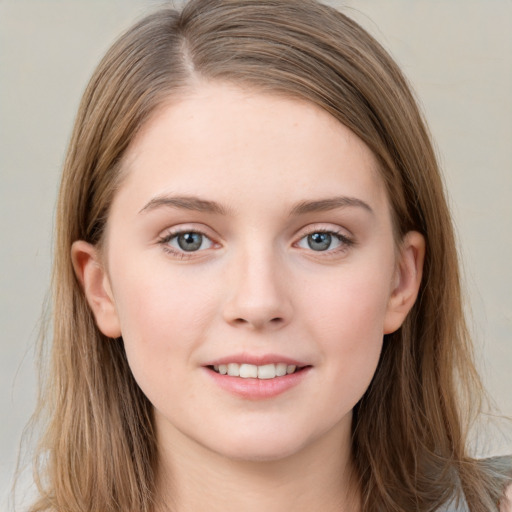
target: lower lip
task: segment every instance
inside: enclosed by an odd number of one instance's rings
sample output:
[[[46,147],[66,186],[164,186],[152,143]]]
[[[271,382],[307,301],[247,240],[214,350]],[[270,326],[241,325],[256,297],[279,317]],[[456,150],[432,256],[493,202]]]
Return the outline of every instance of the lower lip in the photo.
[[[224,390],[245,399],[256,400],[262,400],[272,398],[282,394],[296,386],[305,378],[311,369],[311,367],[305,367],[297,372],[287,375],[270,379],[245,378],[228,376],[220,374],[206,367],[205,370],[218,386]]]

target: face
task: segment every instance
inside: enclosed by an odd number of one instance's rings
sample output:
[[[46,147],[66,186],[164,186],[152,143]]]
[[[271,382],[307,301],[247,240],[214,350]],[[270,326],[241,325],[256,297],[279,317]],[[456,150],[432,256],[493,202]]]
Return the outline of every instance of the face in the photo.
[[[133,376],[154,407],[159,442],[178,445],[192,443],[219,454],[240,459],[276,459],[295,454],[329,436],[349,436],[353,408],[368,387],[377,366],[384,334],[399,327],[410,305],[401,296],[417,267],[417,248],[405,249],[403,258],[394,242],[389,202],[374,157],[362,141],[332,117],[309,103],[251,92],[226,85],[209,84],[155,113],[129,149],[124,166],[125,178],[114,199],[107,225],[105,247],[100,266],[93,250],[80,271],[100,329],[110,336],[122,335]],[[89,278],[99,284],[86,286]]]

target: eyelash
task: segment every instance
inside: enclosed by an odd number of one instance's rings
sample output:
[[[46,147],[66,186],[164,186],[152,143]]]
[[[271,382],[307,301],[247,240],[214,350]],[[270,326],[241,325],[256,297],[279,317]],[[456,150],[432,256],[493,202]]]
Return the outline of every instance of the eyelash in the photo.
[[[301,241],[306,239],[310,236],[318,234],[327,234],[338,240],[340,242],[340,246],[336,248],[316,251],[312,249],[305,249],[316,255],[321,255],[321,257],[334,257],[346,251],[351,247],[355,245],[356,241],[339,231],[331,229],[319,228],[309,230],[293,245],[298,245]]]
[[[179,250],[169,245],[169,241],[170,242],[181,235],[190,234],[195,234],[199,235],[203,237],[211,242],[212,246],[215,244],[207,234],[200,230],[196,229],[181,229],[181,230],[170,232],[160,238],[156,241],[161,245],[164,251],[180,259],[188,259],[194,257],[194,254],[201,251],[189,251]]]
[[[180,259],[186,259],[193,258],[196,253],[201,252],[207,249],[192,251],[179,250],[169,245],[170,242],[181,235],[190,234],[195,234],[205,238],[214,246],[215,242],[203,231],[196,229],[183,229],[168,233],[157,240],[162,247],[164,251]],[[293,244],[297,247],[300,242],[310,236],[318,234],[326,234],[332,236],[340,242],[340,246],[336,248],[316,251],[312,249],[305,249],[314,254],[318,253],[325,257],[335,256],[342,252],[346,251],[351,247],[355,245],[355,241],[339,231],[319,228],[313,229],[302,235],[298,241]]]

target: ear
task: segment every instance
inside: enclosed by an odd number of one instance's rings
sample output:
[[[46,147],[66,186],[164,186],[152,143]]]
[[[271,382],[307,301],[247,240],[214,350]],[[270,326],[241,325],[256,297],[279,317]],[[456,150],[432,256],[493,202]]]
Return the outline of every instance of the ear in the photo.
[[[395,273],[392,291],[389,300],[384,325],[384,334],[389,334],[399,329],[416,300],[421,282],[425,252],[425,239],[419,232],[411,231],[405,235],[400,246],[400,252]]]
[[[72,261],[75,273],[84,291],[86,298],[95,318],[97,326],[103,334],[111,338],[116,338],[121,336],[120,324],[116,310],[112,292],[108,275],[103,266],[100,259],[98,249],[94,246],[82,240],[73,243],[71,253]]]

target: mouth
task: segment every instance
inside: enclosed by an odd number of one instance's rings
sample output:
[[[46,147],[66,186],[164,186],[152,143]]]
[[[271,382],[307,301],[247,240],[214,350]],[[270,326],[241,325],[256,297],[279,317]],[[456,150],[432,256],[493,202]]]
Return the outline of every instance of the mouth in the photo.
[[[212,379],[213,383],[229,393],[245,400],[265,400],[274,398],[298,386],[306,379],[313,367],[302,362],[282,356],[269,354],[262,356],[242,354],[238,356],[229,356],[216,361],[211,361],[203,367]]]
[[[275,363],[261,365],[257,365],[242,363],[226,363],[228,364],[211,365],[207,366],[208,369],[218,374],[233,377],[238,377],[244,379],[252,379],[269,380],[297,373],[310,366],[300,366],[284,363]]]

